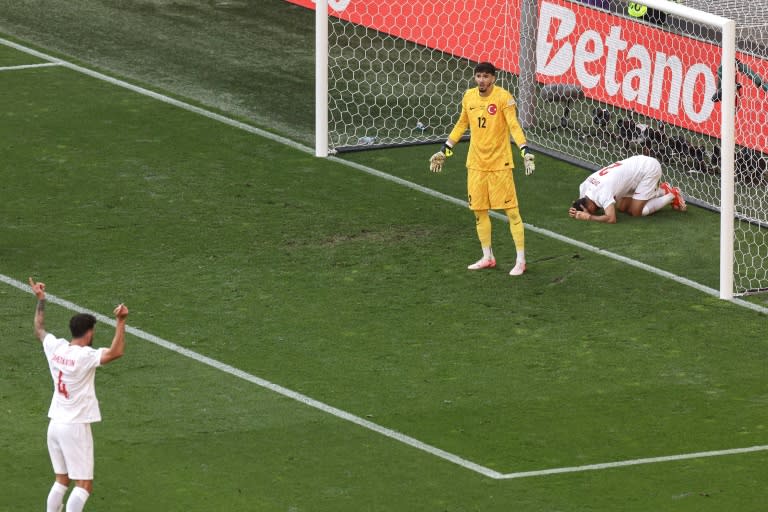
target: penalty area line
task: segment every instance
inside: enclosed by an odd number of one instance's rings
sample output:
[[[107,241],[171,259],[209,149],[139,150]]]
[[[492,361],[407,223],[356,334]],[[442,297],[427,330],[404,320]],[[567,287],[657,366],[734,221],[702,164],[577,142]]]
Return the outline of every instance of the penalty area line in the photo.
[[[364,419],[258,377],[128,325],[127,332],[137,337],[282,395],[460,466],[493,479],[509,479],[606,469],[645,464],[698,458],[730,455],[768,450],[768,446],[761,446],[622,461],[598,464],[503,474]],[[180,108],[310,154],[315,154],[313,149],[289,139],[210,111],[51,56],[0,37],[0,44],[49,61],[48,63],[8,67],[15,70],[30,67],[61,66]],[[718,291],[674,274],[533,225],[525,224],[526,229],[594,253],[599,254],[696,289],[711,296],[718,297]],[[423,193],[429,196],[465,207],[467,202],[372,168],[335,157],[327,157],[332,161]],[[114,319],[48,294],[48,300],[73,312],[86,312],[92,314],[101,322],[114,326]],[[731,303],[768,315],[768,308],[739,299],[730,299]],[[31,294],[29,286],[0,273],[0,281]],[[495,217],[506,221],[506,217],[492,211]]]
[[[27,64],[22,65],[6,66],[0,67],[0,71],[9,71],[29,69],[46,67],[59,66],[60,64],[56,62],[45,62],[47,63]]]
[[[510,479],[515,479],[559,474],[591,471],[625,467],[637,465],[670,462],[693,459],[724,456],[742,454],[764,451],[768,451],[768,445],[750,447],[683,454],[668,456],[664,456],[595,464],[571,467],[555,468],[544,470],[528,471],[504,474],[497,478],[503,480]]]
[[[391,429],[382,426],[340,409],[241,370],[232,366],[196,352],[131,326],[126,326],[126,332],[136,337],[241,379],[345,421],[349,422],[429,454],[490,478],[497,479],[501,477],[500,473]],[[93,311],[51,294],[46,294],[47,302],[55,304],[76,313],[87,313],[96,317],[98,321],[115,327],[116,323],[114,319]],[[32,294],[32,290],[28,285],[10,277],[0,274],[0,281],[25,292]]]
[[[587,465],[508,473],[504,474],[463,458],[399,432],[382,426],[340,409],[264,379],[136,328],[127,325],[126,332],[136,337],[223,372],[231,375],[340,419],[351,423],[471,471],[496,480],[505,480],[619,468],[637,465],[677,461],[691,459],[723,456],[768,451],[768,445],[645,458]],[[99,321],[114,327],[116,323],[114,319],[93,311],[51,294],[47,294],[47,301],[60,306],[72,312],[92,314]],[[10,277],[0,274],[0,281],[32,295],[32,290],[28,285]]]

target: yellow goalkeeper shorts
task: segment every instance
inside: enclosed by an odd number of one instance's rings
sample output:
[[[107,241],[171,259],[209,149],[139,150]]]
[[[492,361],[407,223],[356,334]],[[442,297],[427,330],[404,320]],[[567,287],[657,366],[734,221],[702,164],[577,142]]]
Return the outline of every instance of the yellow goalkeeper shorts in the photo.
[[[512,170],[483,171],[468,169],[467,189],[469,208],[473,210],[504,210],[518,206],[515,185],[513,178]]]

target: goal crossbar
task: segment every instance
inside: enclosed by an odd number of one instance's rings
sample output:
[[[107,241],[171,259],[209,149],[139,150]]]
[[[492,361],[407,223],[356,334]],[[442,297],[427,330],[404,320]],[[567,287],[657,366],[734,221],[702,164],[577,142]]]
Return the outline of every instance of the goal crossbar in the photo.
[[[720,195],[720,257],[719,280],[720,298],[731,299],[734,295],[734,228],[735,210],[734,201],[735,163],[736,63],[736,23],[731,19],[697,10],[681,4],[664,0],[644,0],[643,4],[648,7],[719,31],[721,35],[721,90],[720,105],[721,111],[719,141],[720,173],[721,184]],[[315,153],[319,158],[329,155],[329,0],[313,0],[315,4],[316,57],[315,108]],[[518,97],[523,98],[527,94],[535,94],[534,90],[524,91],[521,84],[530,83],[533,88],[536,84],[536,66],[525,65],[521,62],[519,68],[521,89]],[[521,38],[520,61],[536,54],[535,49],[529,46],[536,41],[531,42],[530,33],[526,35],[526,41],[522,40],[525,31],[520,30]],[[536,12],[541,0],[519,0],[522,12],[529,8]],[[342,0],[330,0],[334,7],[349,3]],[[530,72],[534,76],[523,76]],[[433,0],[423,0],[424,4]]]

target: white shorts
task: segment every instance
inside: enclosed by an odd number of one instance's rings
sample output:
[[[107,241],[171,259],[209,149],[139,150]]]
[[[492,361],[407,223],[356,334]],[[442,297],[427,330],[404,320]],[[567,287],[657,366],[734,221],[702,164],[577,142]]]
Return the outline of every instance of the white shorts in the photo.
[[[94,468],[94,447],[90,423],[81,423],[73,424],[49,422],[47,437],[48,449],[53,468],[54,474],[66,474],[71,480],[93,480]]]
[[[636,188],[632,197],[633,199],[640,200],[649,200],[658,196],[659,183],[662,176],[662,170],[661,166],[658,162],[654,162],[653,168],[646,173]]]

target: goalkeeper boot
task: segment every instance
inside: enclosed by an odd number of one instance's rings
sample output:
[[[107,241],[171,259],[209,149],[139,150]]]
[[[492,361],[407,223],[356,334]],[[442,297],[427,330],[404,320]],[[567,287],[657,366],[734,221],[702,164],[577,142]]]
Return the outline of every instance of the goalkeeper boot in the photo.
[[[675,197],[673,197],[672,205],[673,209],[683,212],[687,210],[687,206],[685,201],[679,188],[671,186],[668,182],[665,182],[660,183],[660,187],[664,192],[666,194],[671,194]]]
[[[511,270],[509,274],[512,276],[519,276],[523,274],[526,270],[526,264],[527,263],[518,261],[514,267]]]
[[[484,257],[472,264],[467,267],[470,270],[477,270],[490,268],[494,268],[496,265],[496,260],[493,258],[486,258]]]

